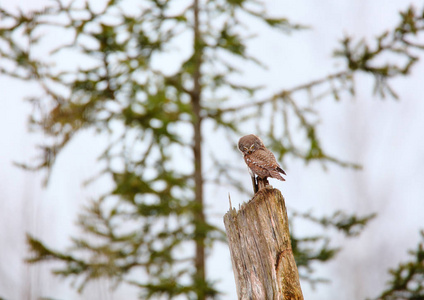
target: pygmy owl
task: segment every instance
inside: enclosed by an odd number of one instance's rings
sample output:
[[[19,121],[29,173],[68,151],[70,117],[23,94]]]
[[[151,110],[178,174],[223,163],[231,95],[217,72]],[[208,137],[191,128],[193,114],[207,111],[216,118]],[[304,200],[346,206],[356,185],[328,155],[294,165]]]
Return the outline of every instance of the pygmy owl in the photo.
[[[285,171],[281,168],[272,152],[265,147],[261,139],[254,134],[250,134],[242,137],[239,141],[238,146],[239,150],[243,153],[244,159],[247,165],[253,181],[255,174],[261,179],[265,179],[269,177],[275,178],[282,181],[286,180],[280,175],[282,174],[286,175]]]

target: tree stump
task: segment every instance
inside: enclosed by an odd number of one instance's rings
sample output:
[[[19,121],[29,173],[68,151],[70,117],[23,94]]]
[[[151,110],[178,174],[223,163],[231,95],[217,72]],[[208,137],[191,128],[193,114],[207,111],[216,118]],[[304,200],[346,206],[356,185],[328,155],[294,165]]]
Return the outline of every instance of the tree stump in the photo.
[[[228,240],[239,300],[276,300],[303,299],[297,268],[292,251],[289,231],[288,220],[284,199],[280,191],[271,187],[261,188],[249,203],[244,203],[238,211],[232,207],[225,215],[224,220]]]

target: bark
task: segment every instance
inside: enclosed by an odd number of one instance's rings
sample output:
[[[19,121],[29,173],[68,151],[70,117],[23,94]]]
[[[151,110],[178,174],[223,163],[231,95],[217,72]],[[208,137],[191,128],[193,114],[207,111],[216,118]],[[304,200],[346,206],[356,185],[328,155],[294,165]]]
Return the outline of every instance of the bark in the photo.
[[[297,268],[292,251],[287,214],[284,199],[279,190],[268,187],[259,190],[252,200],[242,205],[238,212],[232,207],[223,218],[226,229],[239,300],[274,300],[303,299]]]
[[[193,9],[194,25],[193,29],[194,33],[194,60],[195,68],[193,74],[193,89],[191,93],[191,102],[194,115],[193,125],[194,133],[194,140],[193,149],[195,168],[194,172],[195,190],[195,209],[194,213],[195,235],[195,241],[196,245],[195,254],[195,266],[196,270],[195,279],[197,287],[197,300],[203,300],[207,297],[204,289],[205,285],[205,237],[204,226],[205,222],[203,194],[202,154],[201,111],[201,95],[202,91],[201,82],[202,46],[201,39],[201,35],[199,27],[199,11],[198,0],[195,0],[193,4]]]

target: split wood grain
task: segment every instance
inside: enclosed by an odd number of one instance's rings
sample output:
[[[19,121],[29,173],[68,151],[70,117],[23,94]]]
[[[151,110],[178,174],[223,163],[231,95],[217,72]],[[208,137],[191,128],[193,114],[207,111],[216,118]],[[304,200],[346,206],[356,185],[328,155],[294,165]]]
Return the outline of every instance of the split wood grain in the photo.
[[[299,300],[303,299],[297,268],[292,251],[287,214],[284,199],[280,191],[269,187],[261,189],[249,203],[243,204],[239,210],[232,208],[225,214],[224,219],[228,240],[239,300]]]

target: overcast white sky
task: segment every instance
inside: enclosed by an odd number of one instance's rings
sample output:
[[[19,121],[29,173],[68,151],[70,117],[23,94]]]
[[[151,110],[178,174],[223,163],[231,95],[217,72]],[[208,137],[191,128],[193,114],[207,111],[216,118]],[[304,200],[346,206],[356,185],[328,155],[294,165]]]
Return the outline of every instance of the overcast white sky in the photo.
[[[424,65],[421,61],[413,70],[411,77],[395,81],[395,88],[400,96],[400,101],[376,99],[372,97],[370,79],[362,76],[357,77],[358,93],[355,98],[336,103],[332,101],[320,105],[323,120],[319,133],[326,148],[334,155],[363,164],[363,171],[352,171],[333,166],[326,172],[317,164],[307,166],[297,161],[289,161],[284,167],[289,174],[287,182],[270,182],[283,191],[288,208],[304,211],[312,210],[318,214],[329,214],[339,209],[365,214],[377,211],[378,217],[366,229],[360,237],[348,240],[337,236],[333,245],[343,246],[343,250],[334,261],[319,269],[316,275],[331,279],[331,283],[319,286],[313,291],[306,283],[302,285],[305,298],[318,300],[339,299],[353,300],[377,296],[388,279],[387,269],[396,266],[399,261],[407,259],[407,250],[416,246],[419,228],[424,228],[424,175],[424,117],[424,84]],[[34,145],[41,136],[27,131],[27,120],[31,112],[30,105],[22,101],[23,96],[32,94],[31,87],[1,76],[0,81],[0,129],[3,145],[0,149],[0,219],[2,252],[0,257],[0,296],[9,299],[34,299],[39,296],[63,299],[119,299],[136,296],[136,290],[119,289],[113,294],[108,294],[106,282],[96,283],[81,295],[69,287],[70,280],[62,281],[49,276],[49,266],[27,267],[21,262],[26,253],[25,232],[30,231],[57,248],[68,246],[70,234],[76,234],[74,224],[77,213],[86,200],[98,195],[109,182],[82,187],[82,181],[92,175],[96,165],[97,154],[102,150],[98,145],[104,142],[88,133],[78,136],[65,150],[57,162],[49,187],[42,190],[40,174],[27,173],[13,166],[11,161],[27,161],[35,155]],[[295,21],[311,25],[312,29],[276,40],[273,35],[262,35],[250,50],[264,59],[269,69],[260,74],[246,74],[246,82],[266,81],[271,89],[288,88],[323,76],[338,67],[330,55],[344,33],[370,38],[395,25],[398,21],[398,10],[406,8],[409,1],[367,1],[269,1],[271,11],[286,16]],[[208,264],[208,271],[213,279],[220,279],[219,287],[227,293],[221,299],[237,299],[228,248],[224,245],[215,247]],[[228,209],[228,188],[206,192],[210,196],[207,201],[214,222],[223,227],[222,216]],[[44,1],[16,0],[14,6],[39,7]],[[248,199],[231,198],[235,206]],[[300,233],[306,233],[311,228],[295,228]],[[421,1],[410,1],[421,9]],[[246,186],[251,183],[246,171]],[[6,5],[6,0],[0,0],[1,6]]]

